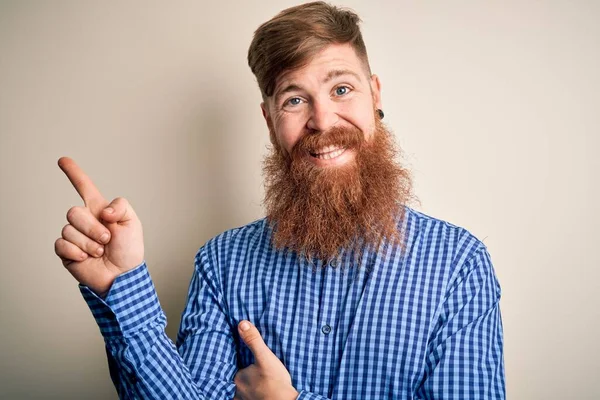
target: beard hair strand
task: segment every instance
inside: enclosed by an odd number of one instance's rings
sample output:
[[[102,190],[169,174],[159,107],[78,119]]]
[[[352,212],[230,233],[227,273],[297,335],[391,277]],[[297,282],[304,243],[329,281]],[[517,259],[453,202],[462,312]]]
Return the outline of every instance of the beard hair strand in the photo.
[[[335,128],[323,134],[306,135],[297,142],[289,156],[276,144],[263,162],[263,171],[265,178],[265,205],[268,222],[273,232],[273,244],[277,250],[292,251],[311,262],[315,259],[324,260],[323,265],[347,252],[354,253],[355,262],[358,266],[365,250],[372,246],[377,252],[384,242],[402,245],[404,233],[401,228],[404,217],[404,206],[413,200],[412,181],[409,171],[394,161],[398,153],[394,146],[391,133],[378,119],[372,140],[365,141],[363,133],[355,128]],[[341,167],[318,167],[309,161],[310,153],[329,145],[335,145],[356,151],[355,158]]]

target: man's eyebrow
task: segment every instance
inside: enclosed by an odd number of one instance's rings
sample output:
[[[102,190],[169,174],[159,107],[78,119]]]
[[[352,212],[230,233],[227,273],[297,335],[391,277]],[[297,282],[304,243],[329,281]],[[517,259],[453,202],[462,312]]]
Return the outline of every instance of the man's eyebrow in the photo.
[[[360,75],[351,70],[345,69],[337,69],[335,70],[331,70],[323,80],[322,83],[324,84],[337,77],[347,75],[351,75],[360,82],[361,80]],[[298,84],[292,83],[286,86],[282,89],[277,91],[275,94],[275,102],[277,103],[282,96],[286,93],[294,91],[299,91],[304,90]]]
[[[333,70],[329,72],[323,81],[323,83],[326,83],[336,77],[342,76],[345,75],[350,75],[357,79],[360,83],[361,80],[360,75],[351,70],[347,69],[339,69],[337,70]]]
[[[286,93],[294,91],[301,91],[302,89],[301,87],[296,84],[290,84],[285,87],[285,88],[280,90],[275,93],[275,102],[278,103],[279,99]]]

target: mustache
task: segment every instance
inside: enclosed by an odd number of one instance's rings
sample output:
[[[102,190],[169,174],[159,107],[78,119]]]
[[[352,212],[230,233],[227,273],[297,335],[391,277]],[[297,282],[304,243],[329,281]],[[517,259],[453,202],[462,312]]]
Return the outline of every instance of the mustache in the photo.
[[[294,146],[291,153],[292,159],[297,160],[311,153],[316,153],[321,149],[328,146],[334,146],[349,149],[360,149],[363,145],[365,141],[364,134],[358,128],[350,127],[335,127],[325,132],[319,133],[310,133],[303,136]]]

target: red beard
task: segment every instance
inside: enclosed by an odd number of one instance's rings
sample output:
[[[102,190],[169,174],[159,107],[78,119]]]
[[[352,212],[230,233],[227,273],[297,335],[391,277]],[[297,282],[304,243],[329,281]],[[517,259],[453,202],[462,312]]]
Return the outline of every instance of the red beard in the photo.
[[[268,222],[273,228],[273,243],[276,248],[294,251],[310,260],[314,258],[326,261],[337,258],[345,251],[354,251],[355,257],[360,258],[365,248],[373,245],[377,250],[384,240],[390,243],[403,244],[403,234],[400,228],[404,215],[404,207],[412,198],[412,180],[408,171],[395,162],[396,151],[389,131],[377,119],[375,133],[369,141],[365,141],[364,134],[356,128],[336,128],[324,133],[304,135],[294,147],[290,157],[277,144],[265,159],[263,169],[265,177],[265,204]],[[355,151],[354,159],[339,167],[317,167],[309,159],[310,153],[329,145],[333,145]]]

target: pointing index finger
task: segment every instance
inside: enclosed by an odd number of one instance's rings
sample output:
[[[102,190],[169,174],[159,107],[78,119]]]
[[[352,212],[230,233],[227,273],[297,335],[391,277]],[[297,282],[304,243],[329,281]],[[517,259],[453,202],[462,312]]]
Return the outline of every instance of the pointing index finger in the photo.
[[[86,206],[96,211],[97,211],[106,204],[106,201],[102,195],[91,180],[75,162],[70,158],[66,157],[62,157],[58,160],[58,164],[62,171],[64,172],[83,200]]]

